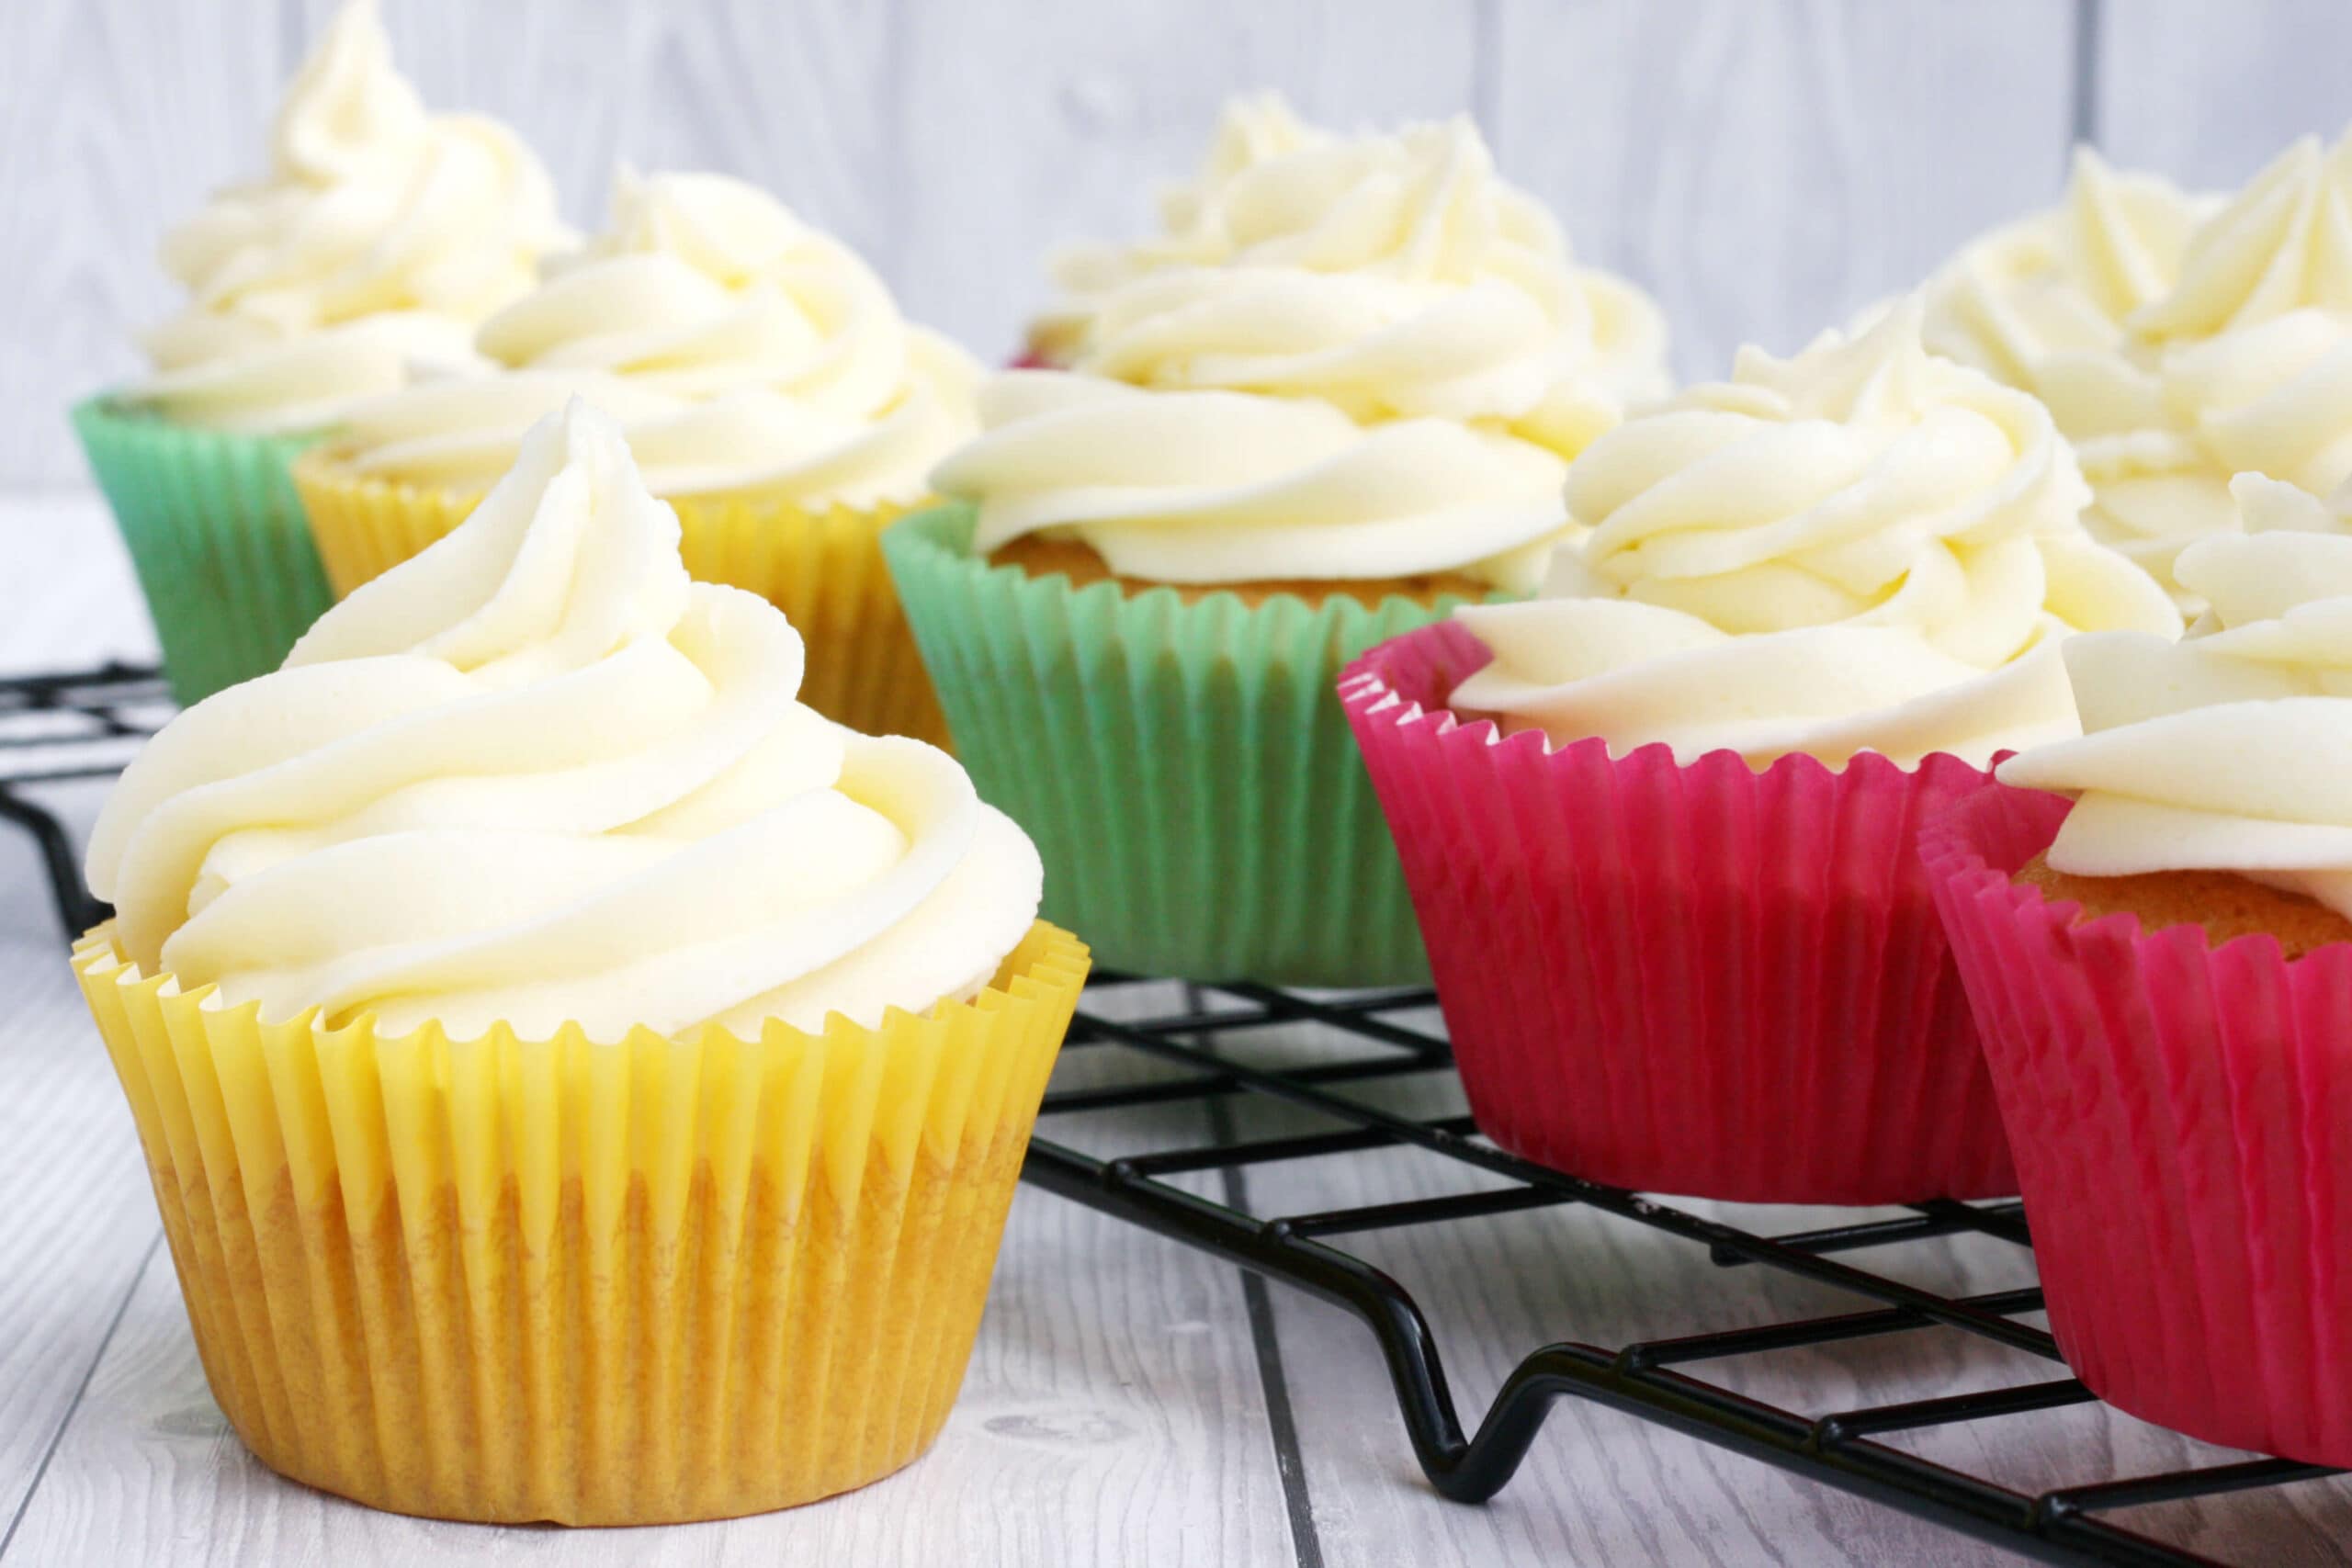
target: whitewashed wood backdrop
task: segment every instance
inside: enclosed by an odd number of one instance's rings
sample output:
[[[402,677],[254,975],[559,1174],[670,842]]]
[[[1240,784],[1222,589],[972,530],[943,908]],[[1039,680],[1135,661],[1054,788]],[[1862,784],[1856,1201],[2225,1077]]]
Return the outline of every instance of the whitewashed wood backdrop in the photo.
[[[2073,139],[2196,184],[2236,183],[2296,133],[2337,130],[2352,113],[2352,6],[2322,0],[384,0],[400,62],[435,106],[478,107],[508,118],[544,154],[574,222],[597,223],[614,164],[725,169],[761,181],[870,256],[915,314],[995,357],[1043,295],[1041,257],[1056,240],[1135,231],[1156,183],[1190,170],[1227,94],[1272,85],[1311,116],[1344,124],[1472,111],[1509,174],[1555,205],[1582,254],[1638,278],[1665,302],[1683,377],[1717,372],[1744,339],[1782,348],[1918,276],[1973,231],[2054,197]],[[173,303],[152,255],[159,231],[218,185],[254,170],[276,93],[334,0],[0,0],[0,492],[70,489],[87,482],[61,414],[66,401],[135,368],[128,333]]]
[[[997,355],[1042,294],[1039,257],[1053,240],[1133,231],[1153,182],[1190,168],[1227,94],[1267,84],[1337,122],[1474,111],[1509,173],[1557,207],[1583,253],[1643,280],[1672,316],[1682,375],[1715,372],[1742,338],[1782,347],[1918,276],[1971,231],[2054,196],[2076,136],[2199,186],[2237,182],[2291,136],[2352,119],[2352,7],[2344,0],[384,0],[401,61],[436,105],[479,107],[512,119],[549,160],[575,222],[594,223],[613,164],[727,169],[760,180],[866,252],[917,313]],[[1319,1303],[1277,1291],[1268,1308],[1295,1386],[1300,1460],[1277,1474],[1242,1288],[1231,1269],[1032,1191],[1023,1194],[960,1416],[916,1483],[714,1532],[474,1531],[367,1513],[267,1480],[226,1435],[201,1386],[118,1093],[74,1000],[22,847],[0,841],[0,1555],[15,1562],[481,1562],[944,1561],[956,1553],[1043,1562],[1710,1562],[1978,1564],[1984,1549],[1894,1513],[1583,1405],[1565,1407],[1516,1486],[1488,1509],[1453,1508],[1415,1483],[1370,1341]],[[63,423],[62,404],[134,367],[127,333],[172,303],[151,257],[159,228],[254,165],[278,85],[334,0],[0,0],[0,668],[138,652],[135,602]],[[1568,1324],[1600,1342],[1839,1309],[1848,1299],[1776,1277],[1729,1294],[1699,1258],[1563,1210],[1551,1232],[1441,1225],[1368,1237],[1368,1255],[1428,1293],[1469,1409],[1481,1406],[1515,1355]],[[1999,1421],[1935,1430],[1914,1450],[2023,1486],[2146,1472],[2223,1457],[2088,1405],[2042,1418],[2030,1444]],[[1827,1408],[2044,1376],[1958,1336],[1823,1348],[1737,1374],[1748,1393]],[[2137,1511],[2130,1523],[2203,1551],[2286,1567],[2346,1561],[2352,1493],[2340,1483]],[[1427,1195],[1425,1173],[1364,1162],[1307,1162],[1262,1176],[1266,1204],[1294,1211]],[[1963,1240],[1907,1252],[1917,1283],[1951,1292],[2018,1284],[2018,1259]]]

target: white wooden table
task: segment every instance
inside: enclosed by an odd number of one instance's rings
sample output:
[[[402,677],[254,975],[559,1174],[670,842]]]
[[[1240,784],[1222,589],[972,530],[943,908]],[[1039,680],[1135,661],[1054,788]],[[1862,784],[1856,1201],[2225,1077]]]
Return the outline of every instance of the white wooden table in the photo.
[[[1420,1481],[1369,1335],[1336,1310],[1068,1202],[1026,1188],[1015,1203],[988,1315],[956,1413],[930,1456],[867,1491],[786,1514],[716,1525],[606,1532],[470,1527],[385,1516],[281,1481],[244,1453],[206,1392],[126,1109],[71,982],[36,863],[18,837],[0,831],[0,1568],[103,1564],[581,1563],[1148,1564],[1756,1563],[1959,1564],[2005,1560],[1958,1535],[1593,1406],[1558,1407],[1514,1483],[1484,1508],[1443,1503]],[[1360,1237],[1350,1245],[1407,1281],[1434,1320],[1464,1413],[1476,1415],[1521,1354],[1564,1335],[1602,1344],[1851,1308],[1853,1298],[1753,1270],[1728,1279],[1689,1246],[1567,1209]],[[78,494],[0,509],[0,671],[151,653],[128,570],[97,504]],[[1815,1409],[1931,1396],[2050,1374],[2037,1362],[1955,1333],[1930,1331],[1773,1356],[1713,1369],[1745,1392]],[[2216,1461],[2229,1457],[2094,1405],[1933,1431],[1916,1450],[2023,1488]],[[2126,1515],[2131,1527],[2265,1568],[2352,1560],[2352,1482],[2331,1481]],[[1406,1156],[1326,1158],[1252,1171],[1250,1198],[1293,1212],[1431,1194],[1453,1179]],[[1938,1290],[1990,1290],[2028,1282],[2024,1262],[2005,1244],[1962,1238],[1862,1258]],[[1198,1142],[1200,1111],[1187,1108],[1054,1134],[1084,1145]],[[1417,1113],[1459,1108],[1450,1086],[1424,1086]],[[1792,1211],[1761,1223],[1794,1229],[1826,1217]],[[1096,1072],[1098,1052],[1076,1052],[1066,1074]],[[96,793],[60,801],[85,820]]]

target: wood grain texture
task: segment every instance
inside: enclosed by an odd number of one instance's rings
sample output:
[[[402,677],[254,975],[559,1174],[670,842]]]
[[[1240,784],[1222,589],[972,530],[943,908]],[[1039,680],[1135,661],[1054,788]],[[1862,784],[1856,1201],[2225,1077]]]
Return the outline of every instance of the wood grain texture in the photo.
[[[62,942],[52,927],[30,936],[0,939],[0,1538],[23,1508],[102,1348],[118,1310],[161,1234],[130,1116],[68,968]],[[4,885],[12,910],[31,888],[12,874]]]
[[[141,365],[130,333],[162,317],[174,303],[172,288],[153,259],[162,224],[194,209],[206,191],[247,169],[286,68],[280,53],[277,0],[214,0],[202,6],[154,5],[145,0],[17,0],[0,7],[0,483],[21,487],[79,484],[85,477],[63,412],[73,398],[123,378]]]
[[[1279,1565],[1295,1562],[1238,1277],[1228,1267],[1025,1188],[1015,1201],[991,1300],[957,1405],[937,1446],[911,1469],[856,1494],[798,1510],[703,1527],[587,1531],[477,1527],[385,1515],[282,1481],[245,1452],[207,1392],[166,1251],[154,1250],[0,1563],[35,1568],[76,1562],[335,1568],[345,1563],[679,1565],[789,1562]],[[20,1470],[16,1446],[44,1453],[156,1226],[141,1177],[134,1202],[100,1215],[112,1255],[131,1248],[134,1267],[92,1280],[74,1272],[52,1296],[51,1320],[89,1319],[72,1343],[0,1349],[0,1421],[28,1406],[25,1444],[0,1425],[0,1486]],[[44,1209],[55,1224],[17,1237],[12,1213],[0,1215],[0,1314],[45,1275],[22,1262],[68,1247],[57,1225],[86,1217],[60,1201]],[[36,1145],[61,1195],[109,1172],[141,1173],[125,1111],[111,1104],[121,1135],[80,1154],[57,1137]],[[1057,1082],[1065,1087],[1154,1076],[1101,1053],[1073,1051]],[[97,1053],[87,1021],[60,1012],[49,1042]],[[1198,1137],[1200,1111],[1184,1110],[1193,1123],[1098,1135]],[[21,1178],[11,1145],[0,1141],[0,1202]],[[46,1100],[0,1101],[0,1135],[28,1108]],[[15,1066],[8,1027],[0,1024],[0,1073]],[[15,979],[16,949],[0,946],[0,980]],[[1125,998],[1139,1012],[1165,1010],[1166,997]],[[30,1376],[28,1355],[56,1374]]]
[[[641,1565],[797,1562],[1115,1564],[1284,1564],[1292,1560],[1274,1470],[1252,1436],[1256,1382],[1233,1273],[1043,1193],[1024,1190],[1015,1203],[995,1292],[959,1403],[936,1447],[911,1468],[863,1491],[798,1510],[708,1526],[589,1531],[468,1526],[382,1514],[281,1481],[243,1450],[207,1393],[166,1254],[156,1255],[4,1560],[10,1567],[85,1562],[334,1568],[345,1563]]]
[[[909,229],[906,252],[891,271],[910,314],[950,331],[989,360],[1015,352],[1024,318],[1049,297],[1045,261],[1056,243],[1137,234],[1150,220],[1150,194],[1166,182],[1189,176],[1203,158],[1220,105],[1238,90],[1278,87],[1307,116],[1344,123],[1441,116],[1470,107],[1478,75],[1471,7],[1443,0],[1297,0],[1281,5],[1201,5],[1198,0],[1039,0],[1015,28],[1000,10],[947,0],[902,0],[903,38],[895,85]]]
[[[110,659],[152,662],[157,655],[154,638],[130,561],[103,500],[94,492],[73,491],[52,495],[0,500],[0,674],[93,666]]]
[[[1503,168],[1556,208],[1581,254],[1626,273],[1658,295],[1674,331],[1676,369],[1684,378],[1722,377],[1736,346],[1751,341],[1785,354],[1869,303],[1913,286],[1961,241],[1995,221],[2052,199],[2061,185],[2069,119],[2071,7],[2046,0],[1978,0],[1966,6],[1887,5],[1871,1],[1605,0],[1568,6],[1544,0],[1498,0],[1494,130]]]
[[[2343,66],[2352,49],[2352,11],[2336,0],[2262,0],[2259,5],[2221,6],[2207,0],[2102,0],[2098,12],[2097,140],[2118,163],[2158,170],[2195,188],[2227,189],[2241,185],[2297,137],[2314,133],[2332,141],[2352,125],[2352,76]]]

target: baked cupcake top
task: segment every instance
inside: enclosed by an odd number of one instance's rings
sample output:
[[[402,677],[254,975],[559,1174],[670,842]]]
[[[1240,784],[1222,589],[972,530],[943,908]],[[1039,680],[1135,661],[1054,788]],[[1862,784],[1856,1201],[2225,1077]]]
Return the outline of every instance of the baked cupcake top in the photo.
[[[354,472],[462,494],[481,491],[513,462],[526,430],[577,395],[620,419],[650,488],[662,496],[736,491],[811,504],[872,505],[919,500],[929,468],[973,430],[978,367],[949,341],[905,321],[882,282],[843,244],[808,226],[757,186],[717,174],[621,175],[608,229],[576,253],[551,262],[539,287],[484,321],[474,343],[494,374],[430,379],[350,411],[338,450]]]
[[[517,464],[458,530],[322,615],[278,671],[212,696],[167,725],[127,772],[96,826],[87,860],[92,888],[117,904],[116,938],[130,963],[280,1020],[315,1007],[330,1026],[369,1014],[389,1032],[435,1021],[455,1038],[504,1025],[538,1038],[571,1021],[603,1042],[641,1026],[672,1035],[710,1021],[752,1035],[768,1018],[813,1031],[834,1010],[870,1026],[891,1006],[917,1010],[984,987],[1034,920],[1043,876],[1034,847],[1008,819],[978,801],[962,768],[933,747],[846,731],[797,702],[803,645],[782,614],[753,594],[687,581],[675,513],[648,493],[616,423],[577,403],[527,434]]]
[[[2165,274],[2177,213],[2165,213],[2164,188],[2156,181],[2110,192],[2100,238],[2114,259],[2139,243],[2132,288],[2110,292],[2113,303],[2139,295],[2106,348],[2086,341],[2023,381],[2048,400],[2097,493],[2086,525],[2170,582],[2170,560],[2189,539],[2235,525],[2228,482],[2236,472],[2257,471],[2323,495],[2352,475],[2352,140],[2329,149],[2312,137],[2294,144],[2227,203],[2189,202],[2201,216]]]
[[[414,367],[469,365],[473,325],[530,287],[538,256],[571,238],[558,220],[551,185],[539,163],[503,125],[478,115],[428,115],[412,86],[394,71],[373,0],[348,0],[288,89],[272,130],[272,170],[264,180],[225,189],[164,239],[163,264],[191,295],[185,310],[143,337],[156,373],[121,395],[180,423],[252,434],[307,433],[332,426],[353,400],[401,386]]]
[[[2177,558],[2179,580],[2211,606],[2182,642],[2121,632],[2071,640],[2063,651],[2086,733],[2011,759],[1997,771],[2003,784],[2079,795],[2046,856],[2050,866],[2073,875],[2109,876],[2193,870],[2231,871],[2352,915],[2352,810],[2343,784],[2352,773],[2352,489],[2324,502],[2295,486],[2249,472],[2232,483],[2246,530],[2193,542]]]
[[[1544,731],[1556,745],[1598,735],[1616,751],[1663,742],[1682,761],[1728,748],[1758,766],[1797,751],[1836,766],[1867,750],[1908,765],[1936,752],[1984,765],[1998,751],[2075,732],[2075,721],[2055,642],[2075,630],[2126,626],[2177,637],[2179,617],[2147,574],[2089,539],[2075,518],[2086,493],[2071,452],[2038,400],[1922,348],[1920,301],[1911,298],[1855,340],[1830,333],[1790,360],[1743,349],[1730,381],[1691,388],[1596,442],[1570,470],[1567,509],[1590,534],[1557,553],[1543,599],[1455,612],[1495,656],[1453,694],[1453,707]]]
[[[1058,270],[1069,298],[1040,322],[1036,347],[1058,368],[1008,372],[982,396],[983,436],[936,470],[935,489],[978,502],[976,547],[986,552],[1033,532],[1079,539],[1120,576],[1181,584],[1384,580],[1454,573],[1515,592],[1532,588],[1566,520],[1557,494],[1567,459],[1620,420],[1626,400],[1665,391],[1664,325],[1650,301],[1623,280],[1574,265],[1557,226],[1535,201],[1498,178],[1484,143],[1467,119],[1347,137],[1306,126],[1271,97],[1229,107],[1206,169],[1162,201],[1163,231],[1134,244],[1076,252]]]

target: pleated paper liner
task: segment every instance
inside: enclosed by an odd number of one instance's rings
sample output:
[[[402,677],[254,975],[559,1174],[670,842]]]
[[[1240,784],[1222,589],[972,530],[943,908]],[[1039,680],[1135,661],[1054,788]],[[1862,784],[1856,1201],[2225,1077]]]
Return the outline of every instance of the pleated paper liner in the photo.
[[[1501,738],[1491,721],[1463,724],[1444,705],[1455,687],[1490,656],[1468,630],[1445,622],[1381,646],[1351,667],[1340,691],[1399,846],[1473,1115],[1499,1145],[1543,1164],[1621,1187],[1740,1201],[1869,1204],[2013,1193],[2017,1184],[1976,1037],[1915,849],[1922,816],[1985,784],[1985,773],[1946,756],[1909,772],[1869,754],[1836,773],[1808,757],[1786,758],[1759,773],[1728,751],[1679,767],[1663,745],[1613,758],[1599,739],[1550,750],[1540,732]]]
[[[718,497],[670,498],[682,523],[682,554],[693,578],[745,589],[779,606],[802,634],[808,654],[800,698],[821,713],[864,733],[905,735],[944,746],[948,733],[882,558],[878,536],[905,508],[808,510],[788,502]],[[462,523],[481,497],[435,491],[352,475],[322,451],[296,465],[294,477],[336,598],[419,553]]]
[[[2092,1391],[2128,1412],[2215,1443],[2333,1465],[2352,1465],[2352,942],[2324,947],[2290,962],[2272,936],[2245,936],[2214,948],[2194,924],[2148,930],[2128,912],[2075,924],[2081,908],[2013,881],[2011,874],[2052,841],[2069,807],[2062,796],[2001,788],[1964,801],[1922,832],[1923,852],[1984,1038],[2015,1150],[2052,1331],[2069,1363]]]
[[[1073,590],[1067,577],[991,566],[970,552],[974,510],[959,503],[913,515],[886,534],[885,550],[964,761],[982,796],[1012,815],[1036,841],[1046,864],[1046,913],[1083,931],[1105,965],[1136,973],[1321,986],[1419,984],[1428,971],[1395,852],[1331,689],[1344,660],[1372,643],[1448,613],[1456,601],[1388,600],[1375,611],[1343,596],[1317,607],[1283,593],[1253,606],[1227,592],[1187,603],[1165,586],[1132,595],[1109,581]]]
[[[296,457],[316,436],[268,437],[204,430],[118,405],[100,395],[74,408],[73,423],[118,524],[151,612],[174,696],[184,705],[277,668],[296,640],[333,602],[288,471]]]
[[[789,1506],[864,1484],[906,1465],[931,1443],[949,1412],[977,1332],[1002,1224],[1044,1087],[1089,964],[1081,943],[1040,921],[979,998],[862,1030],[837,1017],[817,1036],[773,1024],[754,1042],[713,1029],[676,1041],[639,1030],[620,1044],[593,1044],[571,1028],[548,1041],[519,1041],[505,1028],[461,1043],[429,1027],[407,1036],[257,1021],[255,1006],[222,1010],[127,966],[102,926],[78,946],[75,967],[133,1110],[205,1371],[217,1400],[253,1452],[287,1476],[380,1508],[456,1519],[618,1525],[713,1518]]]

